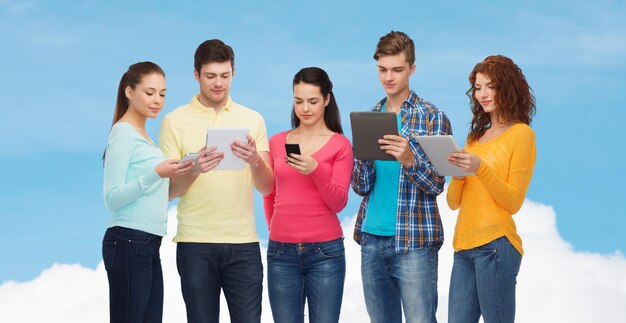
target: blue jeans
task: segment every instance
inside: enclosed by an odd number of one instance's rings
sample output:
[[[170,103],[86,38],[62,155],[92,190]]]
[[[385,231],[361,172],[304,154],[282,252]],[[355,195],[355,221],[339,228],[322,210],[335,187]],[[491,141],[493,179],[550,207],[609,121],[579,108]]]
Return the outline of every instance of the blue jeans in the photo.
[[[372,323],[402,322],[402,309],[407,322],[436,322],[436,313],[438,298],[437,290],[438,268],[438,251],[443,243],[439,242],[421,249],[405,253],[395,253],[395,237],[383,237],[362,232],[360,240],[361,248],[361,270],[366,307]]]
[[[515,312],[515,296],[516,278],[519,271],[522,257],[518,251],[512,246],[506,237],[502,237],[476,248],[455,252],[450,286],[449,301],[449,322],[469,323],[478,322],[481,315],[486,323],[496,322],[501,323],[514,322]]]
[[[216,243],[186,243],[178,242],[177,247],[177,266],[181,281],[182,291],[187,313],[187,322],[194,323],[219,322],[220,300],[220,295],[222,288],[228,305],[231,322],[242,322],[247,323],[260,322],[262,294],[263,268],[261,260],[259,242],[238,244]]]
[[[102,242],[102,251],[103,259],[108,278],[109,288],[110,322],[162,322],[163,304],[163,278],[159,250],[161,243],[162,237],[141,231],[117,226],[107,229]]]
[[[308,302],[309,316],[309,322],[322,323],[338,322],[340,314],[346,269],[345,254],[343,238],[331,241],[316,243],[283,243],[270,240],[268,246],[267,255],[268,277],[268,289],[274,322],[281,323],[304,322],[304,309],[305,301]]]

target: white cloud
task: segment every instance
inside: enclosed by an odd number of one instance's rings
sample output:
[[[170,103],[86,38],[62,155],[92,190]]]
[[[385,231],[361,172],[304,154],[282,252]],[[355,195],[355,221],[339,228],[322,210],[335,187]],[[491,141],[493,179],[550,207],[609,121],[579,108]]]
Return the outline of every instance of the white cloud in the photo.
[[[525,254],[518,279],[517,304],[517,322],[622,322],[626,313],[626,260],[620,252],[607,255],[574,251],[570,244],[563,240],[556,229],[556,217],[552,207],[527,200],[519,213],[515,216],[524,244]],[[101,263],[95,270],[76,265],[55,264],[32,281],[22,283],[6,282],[0,285],[0,322],[108,322],[108,298],[106,273]],[[347,273],[341,322],[368,321],[361,288],[359,247],[351,240],[354,217],[343,222],[346,241]],[[175,263],[175,245],[168,236],[163,242],[162,255],[166,291],[164,314],[164,322],[185,322],[185,313]],[[438,318],[442,322],[447,321],[447,298],[452,259],[451,241],[456,213],[447,209],[443,196],[439,199],[447,239],[440,253],[439,300]],[[263,296],[263,322],[272,322],[271,313],[266,290]],[[170,210],[169,233],[175,232],[175,210]],[[228,322],[228,310],[223,301],[221,316],[223,322]]]

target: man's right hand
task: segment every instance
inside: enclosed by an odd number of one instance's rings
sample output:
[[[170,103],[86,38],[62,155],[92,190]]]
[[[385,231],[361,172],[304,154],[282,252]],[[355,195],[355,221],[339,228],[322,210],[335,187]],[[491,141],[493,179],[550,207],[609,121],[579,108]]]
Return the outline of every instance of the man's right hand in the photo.
[[[198,157],[195,161],[193,167],[193,172],[198,174],[201,173],[205,173],[211,170],[217,166],[224,157],[224,152],[217,152],[215,146],[207,148],[208,147],[203,147],[198,153]]]

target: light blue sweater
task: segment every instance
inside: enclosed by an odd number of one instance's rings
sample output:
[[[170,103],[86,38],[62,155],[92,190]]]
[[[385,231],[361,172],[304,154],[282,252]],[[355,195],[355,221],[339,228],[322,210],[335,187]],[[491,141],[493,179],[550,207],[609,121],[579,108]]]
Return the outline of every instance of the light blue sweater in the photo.
[[[110,210],[112,216],[108,227],[119,226],[139,230],[161,236],[166,236],[169,179],[160,177],[155,170],[155,166],[165,159],[161,150],[150,141],[141,136],[128,122],[118,122],[112,127],[107,144],[104,166],[104,198],[106,207]]]

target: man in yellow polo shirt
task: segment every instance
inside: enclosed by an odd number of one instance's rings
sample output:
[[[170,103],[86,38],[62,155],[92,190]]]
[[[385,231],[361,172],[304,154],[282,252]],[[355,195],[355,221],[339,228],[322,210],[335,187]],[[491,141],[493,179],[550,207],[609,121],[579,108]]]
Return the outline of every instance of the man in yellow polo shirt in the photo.
[[[228,304],[231,322],[260,322],[263,272],[253,207],[253,186],[264,195],[270,193],[273,187],[273,175],[269,165],[269,150],[265,122],[259,113],[236,103],[229,96],[231,81],[234,74],[234,54],[232,48],[218,39],[204,41],[197,49],[194,56],[194,75],[199,84],[200,92],[192,98],[190,103],[176,109],[164,117],[159,136],[159,144],[167,158],[180,158],[190,152],[199,152],[193,171],[170,182],[170,200],[180,196],[177,215],[178,227],[174,240],[177,244],[177,265],[189,322],[219,322],[220,293],[222,288]],[[250,129],[247,142],[234,141],[231,147],[232,152],[247,163],[243,170],[213,170],[223,158],[223,152],[216,151],[214,147],[204,147],[208,127],[246,127]]]

